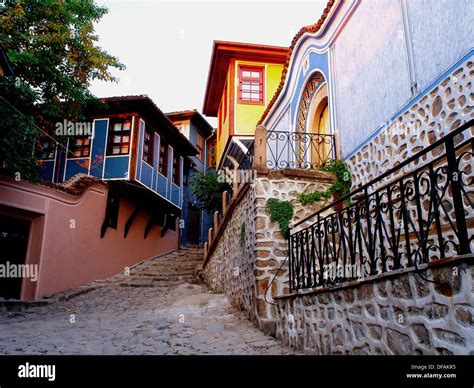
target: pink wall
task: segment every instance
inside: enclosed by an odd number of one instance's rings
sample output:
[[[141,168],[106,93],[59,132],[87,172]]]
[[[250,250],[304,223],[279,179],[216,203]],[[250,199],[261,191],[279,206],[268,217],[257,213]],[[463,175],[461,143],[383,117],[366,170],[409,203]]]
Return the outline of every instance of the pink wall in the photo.
[[[108,277],[122,271],[127,267],[152,257],[178,248],[178,231],[169,231],[161,239],[159,226],[153,226],[146,239],[143,238],[145,226],[151,215],[142,212],[137,216],[130,229],[127,238],[123,238],[125,222],[134,209],[133,204],[123,199],[120,205],[117,229],[107,228],[104,238],[100,238],[100,230],[105,213],[107,194],[107,187],[98,183],[92,185],[79,198],[50,188],[0,178],[0,204],[10,207],[9,213],[23,209],[31,213],[33,221],[26,263],[39,263],[39,278],[37,284],[27,281],[23,282],[22,299],[37,299],[66,289],[73,288],[91,281]],[[39,239],[41,249],[37,248]],[[74,222],[76,228],[70,228]]]

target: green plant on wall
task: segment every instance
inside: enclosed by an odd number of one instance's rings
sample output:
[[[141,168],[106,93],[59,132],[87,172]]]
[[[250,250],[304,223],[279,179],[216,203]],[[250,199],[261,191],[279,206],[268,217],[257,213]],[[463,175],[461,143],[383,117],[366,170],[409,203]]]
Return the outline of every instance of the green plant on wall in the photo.
[[[281,201],[275,198],[271,198],[267,200],[266,207],[270,215],[271,219],[279,224],[280,231],[282,235],[286,238],[288,238],[289,227],[289,223],[293,216],[294,209],[292,204],[288,201]]]
[[[308,193],[301,193],[297,195],[298,200],[303,204],[307,204],[324,199],[327,200],[334,194],[336,194],[338,198],[341,198],[349,193],[352,185],[352,176],[347,164],[339,160],[332,160],[325,164],[322,169],[324,171],[333,173],[336,177],[336,182],[331,185],[327,190]]]
[[[245,241],[246,227],[244,223],[241,224],[240,233],[240,246],[243,248],[245,245]]]

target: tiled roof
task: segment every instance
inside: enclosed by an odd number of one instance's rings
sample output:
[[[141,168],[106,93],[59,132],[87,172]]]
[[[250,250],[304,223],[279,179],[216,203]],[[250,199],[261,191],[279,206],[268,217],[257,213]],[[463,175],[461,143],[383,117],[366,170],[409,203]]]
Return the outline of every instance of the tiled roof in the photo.
[[[181,151],[186,153],[184,155],[195,155],[198,153],[195,148],[184,135],[180,133],[178,129],[162,110],[154,102],[148,95],[142,94],[144,95],[136,95],[118,96],[99,98],[100,101],[107,104],[114,104],[115,108],[119,107],[120,105],[137,108],[146,111],[164,125],[168,132],[181,147]],[[96,110],[101,111],[101,107],[91,106],[87,113],[97,113]]]
[[[65,182],[58,184],[44,181],[39,183],[43,186],[49,187],[59,191],[61,191],[71,195],[78,196],[82,195],[89,187],[96,183],[106,185],[106,183],[101,179],[83,174],[76,174]]]
[[[176,111],[165,113],[165,114],[173,123],[177,121],[189,119],[194,121],[195,124],[198,124],[200,129],[205,131],[208,136],[215,130],[210,124],[204,117],[197,109],[192,109],[190,110]]]
[[[292,40],[286,60],[284,66],[280,82],[278,87],[270,102],[265,110],[258,123],[258,125],[261,125],[272,108],[283,89],[285,83],[291,57],[294,49],[297,43],[300,39],[305,33],[311,33],[313,34],[319,30],[325,21],[329,14],[336,0],[329,0],[322,14],[319,19],[315,24],[308,26],[302,27]]]

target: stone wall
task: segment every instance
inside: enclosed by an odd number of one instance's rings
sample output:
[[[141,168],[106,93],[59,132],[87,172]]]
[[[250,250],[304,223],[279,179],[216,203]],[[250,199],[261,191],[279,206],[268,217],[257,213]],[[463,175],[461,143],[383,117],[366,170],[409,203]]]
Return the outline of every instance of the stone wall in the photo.
[[[439,139],[449,132],[460,126],[474,117],[472,85],[474,73],[472,56],[419,100],[399,116],[387,123],[385,127],[357,152],[346,160],[353,174],[355,186],[361,185],[374,179],[378,176]],[[408,166],[401,173],[410,171],[413,166]]]
[[[223,205],[223,215],[216,215],[215,227],[210,231],[210,243],[205,246],[205,262],[203,268],[203,275],[206,282],[212,289],[227,294],[233,306],[244,311],[248,318],[266,332],[275,334],[275,308],[272,297],[288,292],[288,262],[286,262],[288,242],[281,234],[277,223],[272,221],[266,209],[266,203],[269,198],[290,201],[294,207],[293,224],[316,211],[323,205],[322,201],[313,205],[301,205],[296,198],[297,194],[303,192],[321,191],[327,189],[333,181],[333,177],[326,173],[286,169],[261,173],[252,183],[241,186],[229,203]],[[244,242],[240,239],[242,225],[245,225]]]
[[[213,290],[226,293],[232,305],[245,312],[248,319],[257,324],[254,268],[255,230],[255,190],[248,185],[240,189],[245,191],[240,198],[234,198],[238,201],[231,214],[227,214],[228,220],[218,241],[214,241],[215,246],[214,250],[206,259],[203,269],[203,275],[206,282]],[[245,225],[245,241],[241,244],[240,237],[242,225]]]
[[[339,287],[333,290],[322,290],[304,295],[277,297],[277,337],[291,347],[318,354],[474,354],[474,261],[472,256],[442,267],[421,270],[421,275],[437,283],[428,282],[415,272],[401,273],[362,283],[353,286]]]

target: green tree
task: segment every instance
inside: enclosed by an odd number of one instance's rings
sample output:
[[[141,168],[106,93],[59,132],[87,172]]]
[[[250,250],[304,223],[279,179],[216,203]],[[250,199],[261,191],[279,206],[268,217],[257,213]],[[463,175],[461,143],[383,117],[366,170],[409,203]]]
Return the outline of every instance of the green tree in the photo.
[[[211,212],[218,209],[221,206],[222,194],[225,190],[229,189],[229,185],[225,182],[221,181],[216,173],[212,170],[209,170],[202,174],[200,172],[193,176],[190,182],[191,191],[196,197],[199,202],[200,208],[208,212]]]
[[[98,38],[94,31],[94,26],[107,12],[106,8],[98,6],[91,0],[72,1],[48,0],[19,0],[8,2],[4,5],[0,10],[0,41],[9,58],[15,73],[14,77],[5,77],[2,81],[0,103],[0,158],[4,169],[10,174],[20,173],[25,179],[35,179],[36,159],[32,152],[32,145],[39,132],[35,129],[35,125],[46,130],[51,130],[55,121],[82,119],[83,108],[88,104],[99,103],[89,91],[91,80],[117,81],[111,72],[111,68],[124,69],[124,65],[116,58],[97,46]]]

